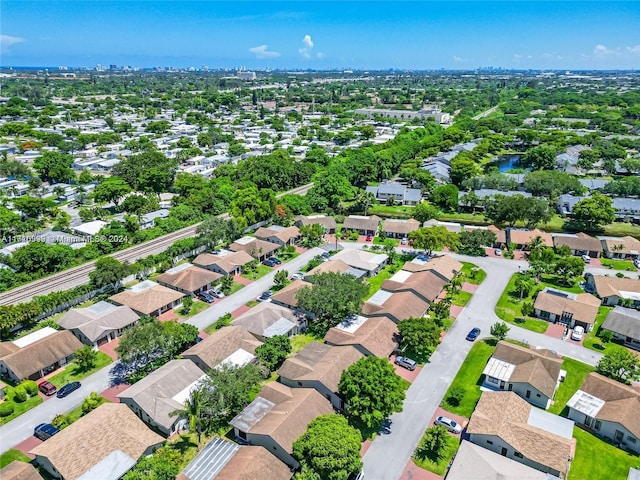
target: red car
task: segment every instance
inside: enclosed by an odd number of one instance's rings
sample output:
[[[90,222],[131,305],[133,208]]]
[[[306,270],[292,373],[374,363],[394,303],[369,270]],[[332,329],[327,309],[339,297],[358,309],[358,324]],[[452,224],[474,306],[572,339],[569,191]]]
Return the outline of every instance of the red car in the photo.
[[[56,393],[57,392],[57,388],[53,384],[48,381],[43,381],[45,382],[42,382],[38,385],[39,391],[48,396],[50,396]]]
[[[367,235],[366,240],[367,242],[371,242],[372,241],[372,237],[371,235]]]

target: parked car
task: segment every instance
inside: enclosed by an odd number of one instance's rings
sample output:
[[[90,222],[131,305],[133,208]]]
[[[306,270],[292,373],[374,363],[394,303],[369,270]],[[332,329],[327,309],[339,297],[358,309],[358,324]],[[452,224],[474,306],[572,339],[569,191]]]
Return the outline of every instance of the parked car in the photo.
[[[498,256],[502,256],[502,250],[498,248],[497,247],[494,251],[495,255]]]
[[[45,395],[50,396],[56,393],[57,391],[57,387],[50,382],[48,381],[43,381],[38,385],[38,389]]]
[[[261,262],[263,265],[271,267],[274,267],[276,263],[272,260],[274,259],[268,258],[270,259],[266,259]]]
[[[304,272],[298,272],[290,276],[290,280],[294,281],[296,280],[300,280],[303,278],[304,274]]]
[[[415,370],[417,363],[413,360],[407,357],[399,356],[397,356],[394,361],[395,364],[405,368],[411,371]]]
[[[53,436],[58,433],[59,433],[59,429],[50,424],[46,423],[41,423],[35,427],[34,432],[34,436],[39,439],[45,441]]]
[[[402,237],[401,241],[401,245],[407,245],[408,241],[408,238],[406,237]]]
[[[475,327],[467,334],[466,339],[468,341],[474,341],[477,339],[481,332],[481,329],[477,327]]]
[[[633,262],[635,267],[638,268],[640,268],[640,260],[639,258],[635,258]]]
[[[585,263],[589,264],[591,260],[591,257],[588,255],[582,255],[581,257],[584,262]]]
[[[366,237],[366,241],[369,242],[371,242],[373,237],[371,235],[367,235]]]
[[[225,297],[225,295],[222,291],[218,290],[213,290],[213,289],[208,292],[208,293],[216,298],[220,299]]]
[[[81,387],[81,383],[76,381],[77,382],[72,382],[65,385],[58,390],[57,395],[58,398],[63,398]]]
[[[581,341],[584,334],[584,327],[580,326],[575,326],[571,335],[571,339],[577,341]]]
[[[457,434],[461,433],[462,430],[462,426],[453,420],[447,417],[442,416],[438,416],[434,422],[435,426],[436,425],[444,426],[450,432]]]
[[[279,258],[275,257],[272,257],[269,259],[277,265],[280,265],[282,262]]]
[[[210,294],[206,292],[201,292],[198,294],[198,298],[203,301],[207,303],[213,303],[215,302],[215,298]]]
[[[271,301],[271,297],[273,294],[273,292],[269,291],[265,291],[258,297],[255,299],[259,302],[269,302]]]

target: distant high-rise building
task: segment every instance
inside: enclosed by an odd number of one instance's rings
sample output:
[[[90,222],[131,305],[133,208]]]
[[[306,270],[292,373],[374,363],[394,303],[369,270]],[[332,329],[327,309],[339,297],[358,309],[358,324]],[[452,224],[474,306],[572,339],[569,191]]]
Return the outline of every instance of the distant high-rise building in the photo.
[[[97,71],[101,72],[106,70],[106,67],[100,64],[97,64],[96,67],[96,71]]]
[[[109,69],[111,71],[113,71],[117,70],[117,65],[113,64],[110,64]]]
[[[256,78],[256,73],[252,71],[238,71],[236,75],[238,79],[245,80],[255,80]]]

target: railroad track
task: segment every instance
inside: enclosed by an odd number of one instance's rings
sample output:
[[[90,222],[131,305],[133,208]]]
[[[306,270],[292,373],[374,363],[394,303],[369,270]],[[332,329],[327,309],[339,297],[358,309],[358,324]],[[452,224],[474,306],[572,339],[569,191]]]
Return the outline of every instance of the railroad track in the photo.
[[[89,274],[96,267],[93,261],[32,282],[0,294],[0,305],[8,305],[27,302],[37,296],[45,295],[53,292],[67,290],[89,282]],[[194,236],[200,223],[198,223],[146,242],[109,255],[122,262],[127,261],[132,263],[149,255],[161,253],[178,240]],[[278,198],[288,194],[304,195],[314,184],[308,184],[277,195]],[[228,214],[220,214],[220,218],[229,218]]]

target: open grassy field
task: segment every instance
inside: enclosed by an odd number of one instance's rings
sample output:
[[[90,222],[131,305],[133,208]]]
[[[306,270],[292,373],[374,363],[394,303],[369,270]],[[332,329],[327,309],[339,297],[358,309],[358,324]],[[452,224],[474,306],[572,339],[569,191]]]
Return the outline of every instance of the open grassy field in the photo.
[[[630,271],[634,272],[638,270],[633,263],[634,262],[623,260],[615,260],[611,259],[601,258],[600,262],[604,267],[608,267],[614,270],[623,271]]]
[[[469,262],[462,262],[463,267],[460,273],[462,276],[465,282],[478,285],[482,283],[486,277],[486,272],[478,267],[474,264]]]
[[[640,468],[640,456],[622,450],[575,426],[573,436],[577,441],[576,452],[569,471],[568,480],[602,479],[611,480],[627,480],[630,468]]]
[[[96,363],[92,369],[86,370],[80,369],[76,363],[72,362],[61,372],[51,377],[49,381],[59,388],[68,383],[81,380],[85,378],[100,369],[112,363],[112,358],[102,352],[98,351]]]

